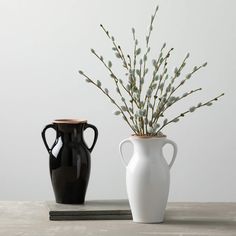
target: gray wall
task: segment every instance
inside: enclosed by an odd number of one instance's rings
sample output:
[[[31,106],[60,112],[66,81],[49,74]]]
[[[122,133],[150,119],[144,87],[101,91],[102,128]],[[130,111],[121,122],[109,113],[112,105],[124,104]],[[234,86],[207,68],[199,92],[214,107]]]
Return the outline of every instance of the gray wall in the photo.
[[[0,107],[1,111],[0,122],[0,200],[38,200],[53,199],[48,170],[48,155],[43,145],[40,134],[43,127],[55,118],[76,117],[83,117],[98,127],[100,134],[98,142],[92,156],[92,172],[87,197],[91,199],[100,198],[126,198],[125,179],[125,170],[121,163],[118,151],[119,142],[130,135],[131,131],[121,119],[112,115],[114,108],[95,88],[86,83],[77,73],[78,69],[82,69],[101,81],[107,86],[111,85],[105,70],[91,54],[90,50],[91,46],[107,58],[111,58],[120,74],[121,68],[112,54],[110,42],[100,29],[99,24],[102,23],[107,26],[128,53],[132,46],[131,27],[136,27],[137,35],[143,43],[151,15],[155,7],[156,1],[121,0],[117,1],[101,0],[94,1],[62,0],[0,0]],[[199,87],[205,88],[202,92],[183,102],[169,113],[171,117],[194,104],[219,94],[224,91],[227,95],[212,107],[202,109],[190,115],[176,125],[170,126],[164,132],[179,145],[178,157],[171,171],[171,180],[170,201],[236,201],[235,181],[236,177],[235,138],[235,119],[236,53],[236,18],[235,14],[236,2],[232,0],[200,0],[196,1],[182,0],[158,0],[160,7],[151,42],[153,53],[158,51],[163,42],[167,42],[167,46],[175,48],[170,64],[170,69],[179,64],[187,52],[192,53],[187,69],[206,61],[210,62],[208,67],[198,73],[186,87],[186,90]],[[170,149],[165,152],[170,155]]]

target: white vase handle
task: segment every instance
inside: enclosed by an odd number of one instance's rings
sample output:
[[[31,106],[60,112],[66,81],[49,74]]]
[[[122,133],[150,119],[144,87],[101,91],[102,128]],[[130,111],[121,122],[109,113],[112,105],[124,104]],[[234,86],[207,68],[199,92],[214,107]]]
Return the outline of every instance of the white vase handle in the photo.
[[[131,143],[132,144],[131,140],[128,138],[124,140],[119,144],[119,150],[121,157],[122,162],[125,167],[127,167],[128,164],[125,160],[123,155],[122,148],[124,143]]]
[[[163,147],[165,144],[171,144],[172,145],[174,150],[173,151],[173,156],[170,163],[168,164],[170,169],[174,163],[175,159],[176,159],[177,151],[177,147],[176,143],[175,143],[172,141],[168,139],[166,139],[164,145],[163,143]]]

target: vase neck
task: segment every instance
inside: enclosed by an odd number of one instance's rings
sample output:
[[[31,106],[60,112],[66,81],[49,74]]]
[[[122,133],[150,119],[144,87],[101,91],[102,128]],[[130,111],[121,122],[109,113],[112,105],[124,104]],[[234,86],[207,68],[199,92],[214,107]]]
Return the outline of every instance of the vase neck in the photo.
[[[152,156],[154,157],[159,154],[162,154],[162,147],[164,143],[165,137],[157,138],[154,137],[146,138],[132,137],[131,140],[134,146],[134,152],[141,154],[142,158],[151,158]]]

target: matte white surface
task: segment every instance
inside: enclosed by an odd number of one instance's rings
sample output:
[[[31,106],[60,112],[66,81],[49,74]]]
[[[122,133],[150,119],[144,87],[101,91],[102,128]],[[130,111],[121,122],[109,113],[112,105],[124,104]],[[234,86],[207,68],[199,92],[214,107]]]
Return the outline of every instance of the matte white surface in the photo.
[[[132,45],[131,27],[136,27],[137,35],[144,43],[144,36],[157,1],[145,1],[125,0],[113,1],[107,0],[87,1],[67,0],[0,0],[0,108],[1,112],[0,121],[0,200],[49,200],[53,198],[48,169],[48,155],[42,143],[40,132],[44,126],[56,118],[85,118],[99,128],[99,139],[92,155],[92,169],[87,198],[92,199],[126,198],[125,171],[119,158],[118,145],[121,140],[130,136],[131,132],[122,120],[112,114],[114,108],[106,98],[79,76],[77,72],[80,68],[101,80],[107,87],[111,84],[103,67],[90,53],[90,47],[94,48],[106,58],[111,58],[119,74],[121,67],[112,55],[110,42],[100,29],[99,24],[103,23],[111,31],[122,46],[128,52]],[[163,42],[167,42],[167,46],[175,48],[170,65],[170,69],[179,64],[188,51],[192,54],[187,69],[206,61],[210,64],[195,76],[185,89],[202,87],[206,89],[192,97],[191,101],[185,101],[169,113],[171,117],[199,102],[225,92],[226,96],[213,106],[208,108],[203,108],[165,131],[168,137],[177,143],[179,150],[175,164],[171,170],[170,201],[236,201],[235,181],[236,177],[235,137],[236,129],[235,123],[236,51],[236,0],[200,0],[196,1],[182,0],[159,0],[160,9],[155,23],[151,46],[154,52],[158,51]],[[167,148],[166,153],[171,152]]]
[[[177,147],[175,143],[165,137],[157,138],[141,138],[133,136],[122,141],[119,147],[121,156],[125,164],[123,153],[123,147],[125,143],[131,143],[133,147],[133,154],[131,160],[127,165],[125,163],[126,172],[126,184],[128,197],[134,222],[145,223],[159,223],[163,221],[166,206],[168,198],[170,182],[170,169],[174,162],[177,152]],[[171,144],[174,149],[170,164],[167,163],[163,155],[163,147],[167,144]]]

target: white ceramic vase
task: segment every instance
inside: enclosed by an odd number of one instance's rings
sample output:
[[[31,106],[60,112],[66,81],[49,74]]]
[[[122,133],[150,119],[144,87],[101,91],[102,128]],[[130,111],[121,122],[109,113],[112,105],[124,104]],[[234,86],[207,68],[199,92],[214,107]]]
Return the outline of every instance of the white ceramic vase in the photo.
[[[170,169],[175,160],[177,152],[177,147],[175,143],[165,137],[147,137],[131,136],[131,137],[122,141],[119,147],[122,159],[123,162],[126,168],[126,181],[128,197],[134,222],[141,223],[158,223],[163,222],[169,191],[170,177]],[[129,142],[133,145],[133,155],[129,163],[126,163],[122,151],[123,144]],[[170,164],[168,164],[163,155],[163,148],[165,144],[172,144],[174,149],[172,158]]]

